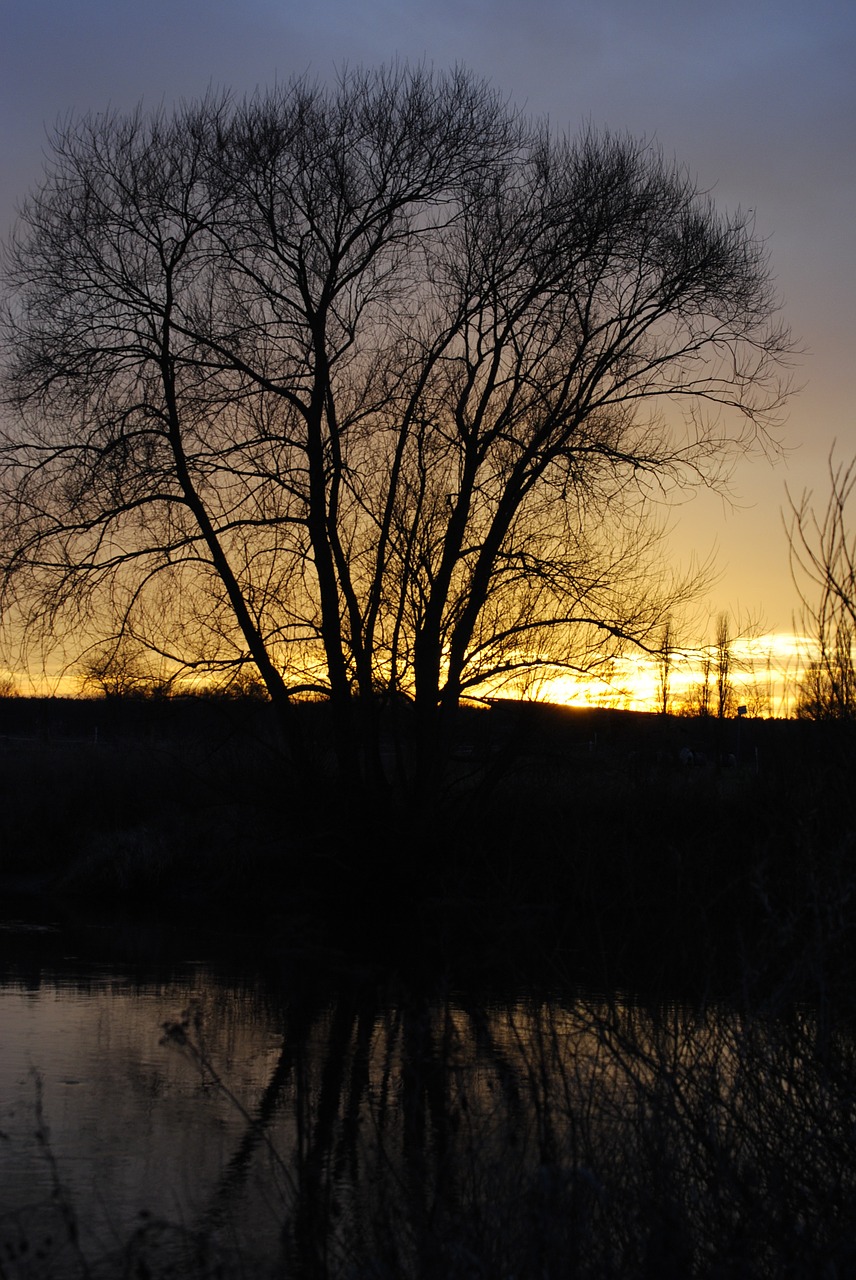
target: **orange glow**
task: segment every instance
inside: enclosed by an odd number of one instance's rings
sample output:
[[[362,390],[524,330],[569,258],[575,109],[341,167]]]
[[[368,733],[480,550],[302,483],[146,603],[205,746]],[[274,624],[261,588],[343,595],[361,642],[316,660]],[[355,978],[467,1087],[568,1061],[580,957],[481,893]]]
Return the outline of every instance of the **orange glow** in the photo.
[[[787,631],[732,642],[730,679],[736,705],[746,705],[750,716],[787,717],[793,713],[800,676],[814,649],[810,638]],[[661,710],[661,667],[655,655],[636,652],[612,660],[609,677],[575,677],[566,673],[545,678],[517,688],[510,684],[487,692],[513,698],[575,706],[644,711]],[[669,677],[668,709],[674,713],[691,711],[703,678],[703,649],[675,651]],[[4,678],[12,691],[27,696],[80,697],[81,685],[79,676],[69,671],[48,675],[24,675],[0,669],[0,686]],[[710,669],[709,680],[715,684],[715,663]]]
[[[736,705],[746,705],[750,715],[785,717],[793,713],[799,677],[813,646],[807,638],[793,633],[771,633],[751,639],[736,640],[731,647],[731,669],[729,675]],[[538,688],[537,699],[573,706],[589,706],[644,711],[659,710],[662,702],[660,664],[657,657],[639,652],[614,661],[610,679],[578,678],[564,675],[545,680]],[[682,650],[674,652],[669,677],[668,709],[673,712],[689,711],[704,679],[702,650]],[[715,683],[715,671],[712,667],[708,679]]]

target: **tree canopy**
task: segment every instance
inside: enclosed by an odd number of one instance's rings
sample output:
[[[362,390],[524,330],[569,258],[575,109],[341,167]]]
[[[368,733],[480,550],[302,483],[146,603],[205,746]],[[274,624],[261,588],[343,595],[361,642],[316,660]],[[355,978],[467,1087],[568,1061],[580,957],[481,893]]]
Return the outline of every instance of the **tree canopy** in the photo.
[[[242,101],[215,95],[176,110],[83,116],[57,130],[43,183],[25,203],[5,257],[2,584],[6,622],[32,638],[125,636],[192,670],[254,664],[287,725],[295,698],[312,691],[332,701],[340,761],[351,769],[375,752],[378,696],[413,701],[421,748],[429,754],[462,695],[525,671],[575,669],[600,645],[653,638],[682,588],[658,576],[656,502],[678,486],[718,482],[737,454],[765,440],[780,402],[788,335],[779,323],[766,252],[749,215],[720,213],[687,173],[642,140],[589,130],[571,139],[521,115],[470,73],[400,68],[348,73],[330,88],[301,79]]]

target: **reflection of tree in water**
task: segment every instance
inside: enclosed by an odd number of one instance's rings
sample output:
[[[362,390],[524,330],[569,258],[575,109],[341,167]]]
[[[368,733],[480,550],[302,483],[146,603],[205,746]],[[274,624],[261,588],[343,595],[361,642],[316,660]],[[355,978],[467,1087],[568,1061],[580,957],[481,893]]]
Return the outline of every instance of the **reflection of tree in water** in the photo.
[[[856,1259],[856,1055],[850,1035],[834,1033],[806,1014],[743,1018],[726,1009],[654,1009],[611,1001],[520,1001],[490,1008],[463,995],[438,999],[411,994],[399,1000],[369,989],[346,991],[324,1006],[296,1000],[285,1012],[281,1051],[199,1225],[208,1231],[230,1215],[239,1222],[263,1151],[271,1152],[279,1193],[280,1261],[286,1273],[307,1276],[475,1276],[778,1275],[789,1258],[799,1274],[814,1274],[821,1263],[845,1267]],[[200,1054],[191,1027],[186,1032],[191,1053]]]

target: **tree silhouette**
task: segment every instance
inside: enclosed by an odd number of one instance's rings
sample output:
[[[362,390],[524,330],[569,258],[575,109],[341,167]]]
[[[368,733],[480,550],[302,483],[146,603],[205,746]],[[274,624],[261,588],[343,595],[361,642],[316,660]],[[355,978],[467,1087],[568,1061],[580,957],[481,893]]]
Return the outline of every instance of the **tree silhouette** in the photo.
[[[812,502],[812,494],[805,490],[798,501],[789,496],[790,521],[786,526],[789,544],[791,571],[801,601],[800,625],[813,646],[798,692],[796,713],[803,718],[849,720],[856,716],[856,666],[854,662],[854,635],[856,631],[856,541],[848,511],[856,485],[856,459],[847,464],[836,463],[832,453],[829,459],[829,491],[825,509],[819,515]]]
[[[715,636],[713,650],[713,657],[716,680],[716,716],[721,719],[733,713],[734,697],[734,688],[732,679],[734,662],[732,649],[734,638],[728,613],[723,611],[717,615],[715,622]]]
[[[58,130],[44,182],[25,205],[6,256],[3,587],[6,618],[31,638],[62,639],[82,616],[141,640],[166,660],[204,670],[253,663],[295,744],[294,698],[311,691],[331,700],[340,768],[352,779],[379,767],[379,701],[411,700],[418,772],[431,773],[462,695],[526,670],[573,670],[593,641],[650,643],[685,588],[658,568],[656,501],[688,483],[717,483],[737,453],[769,440],[789,338],[777,321],[765,250],[745,214],[720,215],[688,175],[642,141],[591,131],[571,140],[525,119],[469,73],[397,69],[348,73],[330,90],[301,79],[243,102],[211,97],[175,111],[87,116]]]

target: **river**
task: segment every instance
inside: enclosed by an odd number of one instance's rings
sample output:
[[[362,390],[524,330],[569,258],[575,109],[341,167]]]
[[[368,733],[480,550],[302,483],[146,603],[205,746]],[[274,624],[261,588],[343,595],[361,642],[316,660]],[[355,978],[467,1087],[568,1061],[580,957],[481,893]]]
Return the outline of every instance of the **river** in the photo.
[[[553,989],[511,986],[479,991],[363,969],[291,955],[274,962],[181,935],[116,930],[65,931],[58,926],[8,921],[1,925],[0,1010],[0,1276],[9,1277],[307,1275],[317,1277],[639,1275],[775,1274],[783,1255],[840,1259],[856,1220],[856,1077],[852,1036],[822,1031],[812,1011],[771,1012],[576,990],[558,977]]]

